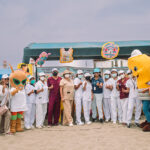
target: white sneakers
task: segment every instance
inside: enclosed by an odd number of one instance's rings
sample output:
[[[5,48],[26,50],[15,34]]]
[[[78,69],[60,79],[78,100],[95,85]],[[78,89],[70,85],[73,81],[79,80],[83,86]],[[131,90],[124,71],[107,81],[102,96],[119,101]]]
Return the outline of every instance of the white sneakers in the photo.
[[[78,124],[77,122],[77,125],[81,125],[80,126],[85,124],[83,122],[79,122]]]
[[[30,130],[32,128],[30,126],[26,126],[25,128],[26,130]]]
[[[93,122],[89,121],[85,123],[87,124],[88,125],[89,125]]]
[[[35,128],[42,129],[42,126],[38,126]]]
[[[69,127],[73,127],[73,123],[69,123]]]

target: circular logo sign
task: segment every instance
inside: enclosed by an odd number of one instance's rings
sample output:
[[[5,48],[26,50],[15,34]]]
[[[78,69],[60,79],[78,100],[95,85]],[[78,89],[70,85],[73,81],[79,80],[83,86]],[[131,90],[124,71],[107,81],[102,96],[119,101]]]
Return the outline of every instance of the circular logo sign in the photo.
[[[107,42],[109,43],[105,43],[102,47],[101,54],[103,58],[108,59],[113,59],[118,56],[119,52],[119,46],[117,45],[113,42]]]

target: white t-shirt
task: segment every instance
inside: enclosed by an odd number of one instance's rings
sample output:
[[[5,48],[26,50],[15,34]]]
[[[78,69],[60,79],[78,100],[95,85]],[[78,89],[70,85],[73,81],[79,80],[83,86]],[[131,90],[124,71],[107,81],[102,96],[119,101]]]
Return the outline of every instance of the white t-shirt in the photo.
[[[36,84],[35,86],[35,90],[41,90],[43,87],[44,91],[37,94],[36,95],[36,103],[48,103],[48,87],[46,81],[43,85],[43,82],[39,80]]]
[[[113,90],[111,92],[111,97],[119,97],[119,92],[116,87],[117,85],[117,81],[119,80],[113,80],[115,79],[111,78],[109,80],[110,85],[113,86]]]
[[[110,80],[109,78],[107,81],[104,81],[103,88],[103,97],[106,98],[110,98],[111,96],[111,90],[105,87],[111,85]]]
[[[10,104],[10,108],[11,112],[12,112],[27,111],[26,98],[25,90],[24,89],[20,91],[17,92],[19,93],[17,93],[13,96],[11,96]],[[13,86],[10,91],[12,93],[15,89]]]
[[[35,93],[33,93],[28,96],[29,93],[33,90],[35,90],[35,87],[32,85],[28,83],[25,88],[26,96],[27,100],[25,101],[29,104],[34,103],[36,103],[36,97]]]
[[[134,79],[129,79],[128,81],[127,79],[126,86],[128,88],[130,88],[129,94],[129,98],[137,98],[138,96],[138,91],[136,81],[132,80]]]
[[[78,97],[82,97],[83,95],[83,83],[82,86],[81,84],[79,88],[75,90],[75,98]],[[75,86],[79,85],[80,81],[81,82],[83,81],[78,78],[75,78],[74,81],[74,85],[77,85]]]
[[[8,88],[5,88],[5,93],[3,93],[2,89],[3,91],[3,87],[4,86],[0,85],[0,103],[2,101],[7,94],[8,92]]]
[[[83,88],[86,82],[87,83],[86,88],[86,90],[83,90],[83,100],[91,101],[92,99],[92,84],[90,82],[84,81],[83,84]]]

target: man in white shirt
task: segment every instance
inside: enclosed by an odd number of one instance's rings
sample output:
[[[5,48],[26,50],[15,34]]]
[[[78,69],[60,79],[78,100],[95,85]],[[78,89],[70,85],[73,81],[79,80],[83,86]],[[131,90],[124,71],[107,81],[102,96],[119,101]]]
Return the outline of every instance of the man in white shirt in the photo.
[[[131,121],[133,113],[134,105],[136,109],[135,114],[135,125],[139,127],[139,120],[141,115],[142,103],[140,99],[139,101],[138,92],[138,91],[135,77],[133,76],[132,75],[132,71],[129,70],[127,73],[127,74],[129,77],[129,79],[126,84],[127,90],[127,92],[129,92],[128,110],[127,111],[127,126],[129,129],[131,125]]]
[[[74,81],[75,91],[75,97],[76,111],[76,121],[77,125],[83,125],[84,124],[81,120],[81,114],[82,106],[83,92],[83,84],[82,86],[83,82],[82,80],[83,78],[83,71],[82,70],[78,70],[77,72],[77,76]]]

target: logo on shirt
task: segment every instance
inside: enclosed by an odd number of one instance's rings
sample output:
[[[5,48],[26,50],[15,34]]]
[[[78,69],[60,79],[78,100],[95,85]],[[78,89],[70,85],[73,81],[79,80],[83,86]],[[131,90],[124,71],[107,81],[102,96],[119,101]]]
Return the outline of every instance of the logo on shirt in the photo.
[[[117,45],[113,42],[107,42],[109,43],[105,43],[102,47],[101,54],[103,58],[108,59],[113,59],[118,56],[119,52],[119,50],[120,50],[118,45]]]

